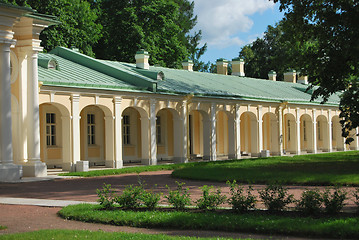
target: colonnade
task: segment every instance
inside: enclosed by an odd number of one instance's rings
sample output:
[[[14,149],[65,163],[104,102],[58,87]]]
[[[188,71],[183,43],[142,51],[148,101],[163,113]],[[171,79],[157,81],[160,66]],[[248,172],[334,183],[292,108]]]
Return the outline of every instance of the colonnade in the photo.
[[[188,98],[178,97],[171,99],[164,99],[161,95],[140,97],[136,96],[83,96],[79,94],[72,94],[70,98],[64,94],[53,91],[41,91],[41,106],[52,105],[62,109],[61,114],[65,113],[61,125],[62,133],[71,132],[66,137],[62,136],[62,143],[57,143],[63,154],[59,157],[60,164],[64,170],[75,170],[76,161],[87,160],[94,164],[104,164],[108,167],[121,168],[125,162],[140,162],[147,165],[157,165],[159,160],[170,160],[176,162],[185,162],[193,158],[200,158],[212,161],[224,159],[240,158],[247,155],[251,157],[324,152],[358,149],[358,141],[357,136],[351,146],[346,146],[342,137],[339,121],[338,110],[327,106],[319,109],[306,106],[290,106],[279,103],[259,103],[217,101],[208,99],[192,98],[189,102]],[[102,118],[94,123],[97,135],[103,134],[96,144],[84,150],[83,145],[87,145],[86,118],[85,109],[91,106],[97,106],[95,114],[101,114]],[[42,151],[51,149],[42,141]],[[130,122],[124,123],[124,115]],[[72,152],[70,159],[66,152]],[[42,111],[42,120],[46,111]],[[52,96],[52,101],[46,101]],[[87,154],[81,153],[88,150]],[[125,135],[127,136],[124,144]]]

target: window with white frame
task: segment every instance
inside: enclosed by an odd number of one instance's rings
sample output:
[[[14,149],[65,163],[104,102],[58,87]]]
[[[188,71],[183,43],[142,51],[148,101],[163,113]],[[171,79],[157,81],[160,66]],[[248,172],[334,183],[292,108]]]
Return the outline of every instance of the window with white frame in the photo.
[[[123,118],[123,144],[125,145],[129,145],[131,143],[130,138],[130,116],[128,115],[124,115]]]
[[[322,136],[321,131],[321,123],[319,120],[317,125],[318,133],[318,139],[321,140],[322,140],[322,137],[321,134]]]
[[[304,119],[303,124],[303,135],[304,141],[307,141],[307,131],[306,126],[306,122]]]
[[[95,143],[95,114],[87,114],[87,133],[88,145],[94,145]]]
[[[334,131],[334,125],[332,122],[331,126],[332,138],[332,140],[336,140],[336,135]]]
[[[46,145],[49,146],[56,146],[56,117],[55,113],[46,113]]]
[[[161,125],[161,118],[162,117],[158,116],[156,118],[156,138],[157,144],[161,144],[162,143],[162,139],[161,134],[162,136]]]

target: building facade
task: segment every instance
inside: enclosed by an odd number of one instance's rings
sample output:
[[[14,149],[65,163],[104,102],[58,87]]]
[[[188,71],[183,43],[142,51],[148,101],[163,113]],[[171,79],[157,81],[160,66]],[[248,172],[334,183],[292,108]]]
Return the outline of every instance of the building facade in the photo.
[[[284,82],[275,81],[275,72],[269,72],[269,79],[257,79],[245,77],[243,60],[232,59],[233,75],[227,75],[228,60],[222,59],[217,60],[218,74],[192,72],[192,61],[184,61],[182,70],[148,66],[149,53],[142,50],[134,54],[135,64],[94,59],[80,53],[76,50],[59,47],[46,54],[41,52],[39,33],[48,26],[57,22],[50,16],[40,15],[29,9],[0,5],[1,116],[0,167],[0,181],[18,180],[21,176],[45,176],[47,168],[59,167],[67,171],[77,171],[85,163],[121,169],[123,164],[137,162],[148,165],[154,165],[161,161],[185,162],[194,158],[209,160],[240,158],[244,156],[262,156],[340,151],[358,148],[358,137],[349,147],[341,136],[341,126],[339,122],[338,96],[333,95],[325,105],[319,101],[310,101],[311,93],[307,91],[306,77],[298,77],[295,71],[286,72]]]

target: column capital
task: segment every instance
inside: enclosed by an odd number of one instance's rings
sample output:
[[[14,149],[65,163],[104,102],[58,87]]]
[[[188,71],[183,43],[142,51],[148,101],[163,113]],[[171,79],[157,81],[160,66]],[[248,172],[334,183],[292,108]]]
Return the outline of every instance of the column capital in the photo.
[[[80,95],[78,94],[71,94],[71,98],[72,102],[77,102],[78,103],[80,99]]]
[[[122,102],[122,97],[115,96],[114,98],[113,96],[113,103],[116,104],[121,104]]]

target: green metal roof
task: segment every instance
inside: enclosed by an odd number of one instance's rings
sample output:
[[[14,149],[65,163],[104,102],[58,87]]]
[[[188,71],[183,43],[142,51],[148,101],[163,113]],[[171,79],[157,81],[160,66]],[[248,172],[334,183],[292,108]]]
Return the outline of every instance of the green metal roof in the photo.
[[[39,66],[39,81],[42,81],[44,85],[104,89],[109,89],[121,91],[128,91],[155,92],[159,94],[170,94],[183,95],[192,94],[199,96],[227,99],[250,100],[273,102],[287,101],[291,103],[318,104],[322,101],[319,99],[310,103],[311,93],[306,91],[308,85],[302,84],[234,76],[166,68],[162,67],[151,66],[149,70],[141,69],[136,68],[135,64],[112,61],[98,60],[66,48],[56,48],[49,54],[39,54],[39,60],[53,58],[59,63],[59,70],[47,69]],[[334,95],[329,98],[327,104],[334,105],[338,105],[339,101],[338,95]]]

